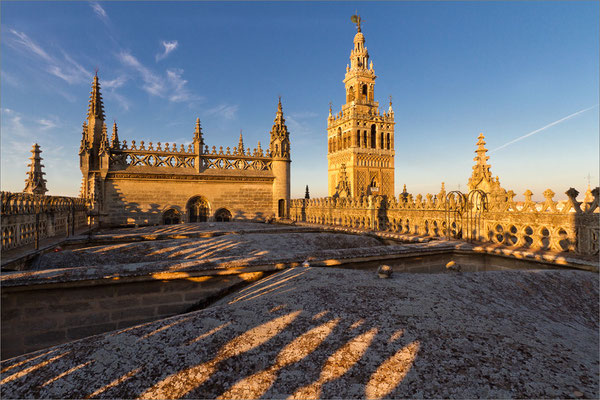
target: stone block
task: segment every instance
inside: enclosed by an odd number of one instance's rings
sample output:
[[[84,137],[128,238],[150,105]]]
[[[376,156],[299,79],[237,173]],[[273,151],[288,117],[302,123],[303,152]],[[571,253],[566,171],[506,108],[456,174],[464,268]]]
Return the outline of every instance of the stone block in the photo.
[[[66,337],[64,330],[54,330],[56,331],[51,331],[29,335],[24,337],[24,343],[26,347],[36,347],[37,349],[56,344],[64,342]]]
[[[70,315],[65,318],[65,326],[70,327],[93,325],[99,324],[109,320],[110,314],[107,312],[101,312],[97,313],[79,314],[74,315]]]
[[[118,309],[137,306],[141,303],[138,297],[129,296],[124,298],[118,297],[113,298],[104,300],[100,300],[99,303],[100,308],[108,310]]]
[[[142,299],[142,304],[147,305],[165,304],[181,302],[182,300],[182,295],[177,293],[171,293],[169,294],[160,294],[144,296]]]
[[[184,304],[168,304],[170,305],[166,305],[158,306],[156,314],[158,318],[159,317],[174,315],[179,314],[186,310],[188,306]]]
[[[3,303],[1,311],[1,319],[2,323],[5,323],[12,320],[16,319],[20,316],[21,312],[18,308],[6,307],[5,307]]]
[[[156,315],[156,311],[155,307],[144,307],[142,308],[133,308],[121,310],[113,311],[111,314],[111,320],[114,321],[126,320],[130,320],[134,318],[141,318],[150,317]]]
[[[76,303],[62,304],[56,305],[52,307],[52,311],[56,312],[60,312],[71,313],[90,310],[94,308],[94,305],[87,302],[74,302]]]

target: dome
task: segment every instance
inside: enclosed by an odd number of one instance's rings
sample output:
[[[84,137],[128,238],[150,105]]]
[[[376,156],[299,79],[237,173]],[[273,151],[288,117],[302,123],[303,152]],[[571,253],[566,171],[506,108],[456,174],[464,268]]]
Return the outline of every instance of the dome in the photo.
[[[362,32],[359,32],[355,35],[354,40],[355,43],[359,41],[359,42],[363,42],[365,41],[364,34],[363,36]]]

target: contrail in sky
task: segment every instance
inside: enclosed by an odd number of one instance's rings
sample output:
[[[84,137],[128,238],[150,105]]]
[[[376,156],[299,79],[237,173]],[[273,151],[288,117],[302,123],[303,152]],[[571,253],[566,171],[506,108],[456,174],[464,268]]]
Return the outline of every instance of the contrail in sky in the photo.
[[[594,105],[594,106],[581,110],[551,123],[543,127],[528,133],[509,142],[489,152],[491,153],[506,147],[514,143],[533,135],[562,122],[572,118],[578,115],[594,108],[598,106],[598,104]]]

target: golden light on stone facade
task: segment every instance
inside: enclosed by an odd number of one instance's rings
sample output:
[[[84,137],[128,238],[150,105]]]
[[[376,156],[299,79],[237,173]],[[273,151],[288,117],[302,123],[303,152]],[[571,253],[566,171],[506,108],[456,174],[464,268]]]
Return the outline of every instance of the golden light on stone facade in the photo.
[[[360,24],[361,18],[355,14],[351,21],[357,24],[357,32],[354,38],[354,45],[350,55],[350,63],[347,67],[344,80],[346,96],[346,101],[339,113],[333,115],[330,107],[327,127],[328,137],[328,195],[334,197],[349,197],[372,194],[394,196],[394,114],[390,97],[388,112],[380,113],[379,104],[375,99],[374,88],[376,77],[372,60],[369,64],[369,56]]]

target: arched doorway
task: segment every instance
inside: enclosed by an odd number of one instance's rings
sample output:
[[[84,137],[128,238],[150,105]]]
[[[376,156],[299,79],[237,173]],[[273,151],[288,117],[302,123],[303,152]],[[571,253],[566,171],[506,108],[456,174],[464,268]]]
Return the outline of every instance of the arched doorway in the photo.
[[[279,199],[278,204],[278,217],[281,218],[285,218],[285,200],[283,199]]]
[[[189,216],[189,222],[205,222],[208,220],[209,212],[209,204],[204,198],[197,196],[189,200],[186,208]]]
[[[232,218],[232,215],[230,211],[224,208],[218,210],[215,214],[215,220],[218,222],[230,222]]]
[[[175,209],[171,208],[169,209],[163,213],[163,221],[162,221],[164,225],[175,224],[179,224],[181,221],[181,215],[179,211]]]

